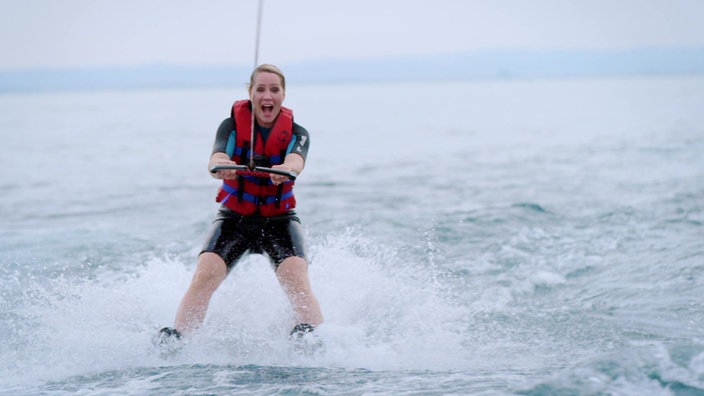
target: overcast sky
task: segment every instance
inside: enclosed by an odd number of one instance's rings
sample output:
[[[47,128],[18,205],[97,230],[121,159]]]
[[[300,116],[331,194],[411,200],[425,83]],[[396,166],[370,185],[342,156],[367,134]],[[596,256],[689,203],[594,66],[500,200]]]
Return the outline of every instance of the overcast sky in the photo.
[[[282,64],[325,58],[349,58],[440,54],[489,49],[618,49],[638,47],[704,47],[704,0],[338,0],[264,0],[259,61]],[[61,68],[170,63],[193,65],[253,65],[256,33],[257,0],[0,0],[0,70],[15,70],[29,68]]]

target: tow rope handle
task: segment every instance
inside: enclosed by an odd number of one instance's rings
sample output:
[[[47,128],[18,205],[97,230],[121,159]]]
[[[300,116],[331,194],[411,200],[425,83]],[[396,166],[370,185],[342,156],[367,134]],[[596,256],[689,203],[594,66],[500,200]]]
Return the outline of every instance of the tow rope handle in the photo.
[[[265,167],[256,166],[252,169],[245,165],[214,165],[210,170],[211,174],[221,170],[236,170],[238,175],[248,176],[265,177],[269,177],[270,174],[274,174],[286,176],[292,181],[295,181],[297,174],[296,172],[291,172]]]

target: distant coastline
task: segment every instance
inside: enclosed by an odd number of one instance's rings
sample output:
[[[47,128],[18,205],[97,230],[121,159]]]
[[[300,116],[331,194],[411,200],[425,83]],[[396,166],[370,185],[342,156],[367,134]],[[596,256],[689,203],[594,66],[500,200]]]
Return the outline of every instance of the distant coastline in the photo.
[[[414,81],[425,82],[472,80],[629,76],[688,75],[704,74],[704,48],[639,48],[626,50],[555,50],[529,51],[489,50],[466,53],[413,57],[397,57],[366,59],[338,59],[316,60],[281,65],[290,82],[303,84],[404,82]],[[233,65],[211,66],[189,66],[166,64],[153,64],[133,67],[108,67],[88,69],[60,69],[0,71],[0,93],[81,90],[166,88],[190,88],[214,86],[242,86],[248,79],[251,66]]]

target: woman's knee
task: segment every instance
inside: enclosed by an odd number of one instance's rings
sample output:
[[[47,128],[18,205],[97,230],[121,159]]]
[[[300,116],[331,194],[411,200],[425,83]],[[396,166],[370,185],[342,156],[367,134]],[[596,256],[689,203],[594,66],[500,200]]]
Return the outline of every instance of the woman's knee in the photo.
[[[299,257],[289,257],[282,262],[277,268],[276,275],[279,281],[286,291],[293,292],[308,291],[310,287],[308,275],[308,265],[306,261]]]
[[[197,287],[210,287],[215,288],[224,280],[227,275],[227,268],[225,262],[216,254],[207,252],[200,254],[196,270],[193,277],[193,284]]]
[[[291,256],[282,261],[277,267],[276,270],[277,276],[282,277],[290,277],[294,278],[307,277],[308,271],[308,265],[305,259],[295,256]]]

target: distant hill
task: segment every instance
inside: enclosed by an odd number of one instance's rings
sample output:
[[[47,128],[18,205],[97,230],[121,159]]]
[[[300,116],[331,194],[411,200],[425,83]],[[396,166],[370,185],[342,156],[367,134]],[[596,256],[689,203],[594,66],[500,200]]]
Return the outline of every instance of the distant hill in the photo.
[[[415,57],[393,57],[389,58],[312,60],[304,62],[280,65],[286,74],[288,81],[298,83],[341,83],[475,80],[496,79],[520,79],[649,75],[683,75],[704,74],[704,48],[642,48],[622,51],[569,51],[565,50],[525,51],[492,50],[455,54]],[[249,80],[250,66],[185,66],[165,64],[143,66],[61,70],[33,70],[0,72],[0,92],[72,90],[205,87],[210,86],[240,86]]]

